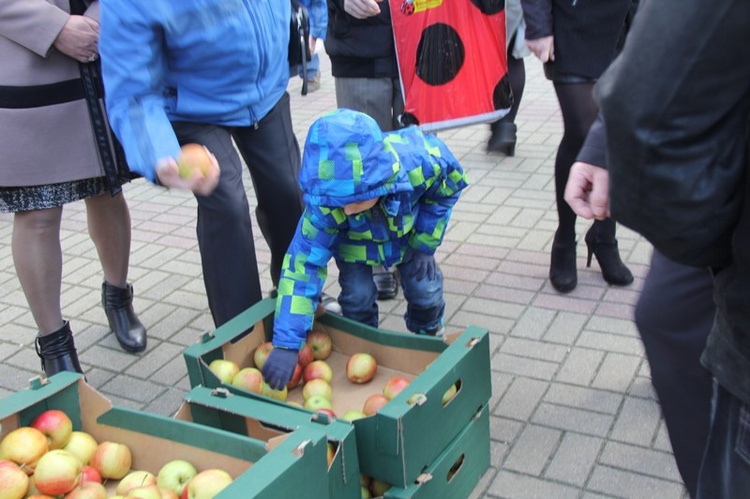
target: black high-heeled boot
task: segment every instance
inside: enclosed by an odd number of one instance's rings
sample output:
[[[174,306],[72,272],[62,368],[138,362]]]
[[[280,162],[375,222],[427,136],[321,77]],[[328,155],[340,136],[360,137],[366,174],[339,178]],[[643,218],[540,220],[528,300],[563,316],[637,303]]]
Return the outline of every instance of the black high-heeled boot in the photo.
[[[598,224],[595,223],[587,232],[585,236],[585,242],[588,250],[587,259],[587,267],[591,267],[592,256],[595,256],[601,270],[604,280],[611,285],[623,286],[631,284],[634,280],[632,273],[622,261],[619,253],[617,240],[613,237],[609,241],[605,240],[599,236]]]
[[[102,302],[110,327],[121,347],[128,352],[136,353],[145,350],[147,342],[147,331],[134,312],[132,307],[133,295],[133,287],[128,284],[124,289],[109,284],[105,281],[102,285]]]
[[[41,366],[47,377],[49,377],[61,371],[67,371],[83,373],[78,358],[71,329],[68,321],[65,321],[63,326],[58,330],[45,336],[37,336],[35,343],[36,352],[41,360]]]
[[[510,157],[514,156],[517,137],[516,135],[517,127],[514,123],[498,121],[491,124],[491,136],[488,141],[487,146],[487,151],[497,151],[505,153],[506,155]]]
[[[551,253],[549,276],[552,285],[559,293],[567,293],[573,290],[577,285],[576,252],[576,242],[569,244],[561,244],[553,241]]]

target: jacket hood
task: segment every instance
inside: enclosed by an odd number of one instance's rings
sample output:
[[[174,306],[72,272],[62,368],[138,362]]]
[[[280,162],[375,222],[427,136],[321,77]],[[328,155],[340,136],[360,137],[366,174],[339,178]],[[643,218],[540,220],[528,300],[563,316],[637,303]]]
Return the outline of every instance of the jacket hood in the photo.
[[[408,177],[402,170],[398,156],[392,148],[383,141],[384,135],[373,118],[363,113],[343,108],[324,115],[312,124],[307,136],[299,179],[299,183],[306,204],[315,206],[340,207],[350,203],[365,201],[394,193],[412,190]]]

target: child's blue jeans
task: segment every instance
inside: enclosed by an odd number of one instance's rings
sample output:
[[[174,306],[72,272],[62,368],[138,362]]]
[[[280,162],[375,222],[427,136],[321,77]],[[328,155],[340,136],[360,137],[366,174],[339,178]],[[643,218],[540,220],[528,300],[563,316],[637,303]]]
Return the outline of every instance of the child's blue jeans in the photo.
[[[443,277],[438,266],[433,281],[426,276],[420,282],[411,276],[413,269],[412,261],[397,265],[404,296],[407,302],[407,310],[404,316],[407,330],[417,333],[437,330],[442,322],[445,305],[443,297]],[[372,278],[373,267],[365,264],[337,261],[341,291],[338,300],[344,316],[351,319],[378,328],[377,290]]]

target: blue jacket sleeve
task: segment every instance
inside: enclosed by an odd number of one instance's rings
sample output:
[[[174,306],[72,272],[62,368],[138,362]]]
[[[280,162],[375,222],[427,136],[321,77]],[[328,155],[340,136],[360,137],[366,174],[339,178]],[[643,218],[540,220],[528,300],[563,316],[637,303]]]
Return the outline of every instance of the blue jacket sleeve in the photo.
[[[273,344],[278,347],[299,349],[306,339],[307,333],[311,330],[320,295],[327,276],[327,265],[332,256],[332,248],[339,231],[331,222],[335,213],[321,208],[312,208],[308,207],[302,217],[284,260],[279,283],[274,324]]]
[[[303,4],[307,7],[310,19],[310,28],[312,36],[317,39],[325,40],[328,21],[328,9],[326,0],[304,0]]]
[[[158,159],[178,156],[180,147],[165,110],[165,99],[161,91],[166,64],[156,29],[148,23],[147,16],[142,15],[141,8],[126,0],[101,3],[102,20],[99,45],[106,96],[105,100],[111,127],[124,147],[130,169],[155,182],[155,164]]]

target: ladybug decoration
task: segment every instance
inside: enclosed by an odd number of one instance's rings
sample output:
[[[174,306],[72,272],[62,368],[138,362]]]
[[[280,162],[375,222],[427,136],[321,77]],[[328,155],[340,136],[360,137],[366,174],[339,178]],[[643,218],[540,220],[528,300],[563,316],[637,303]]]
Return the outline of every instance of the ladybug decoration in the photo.
[[[390,0],[394,36],[405,103],[405,111],[401,122],[405,124],[417,124],[426,132],[483,122],[492,122],[507,114],[513,102],[507,75],[504,0]]]

